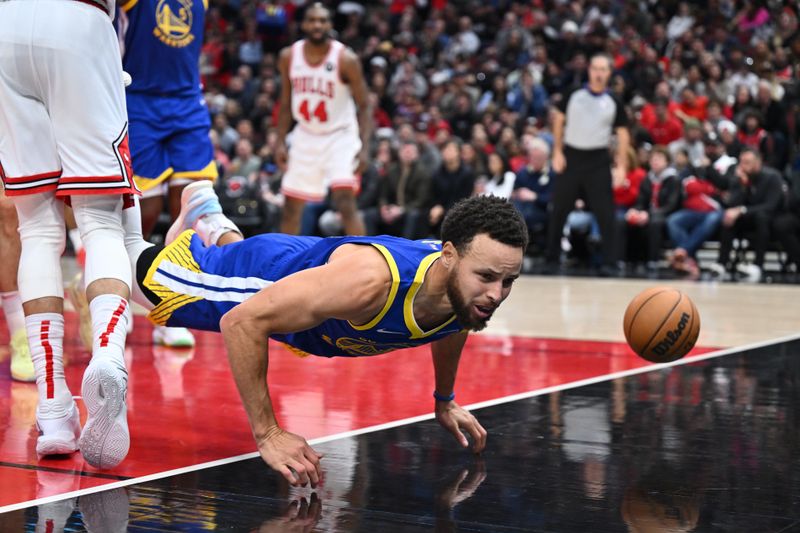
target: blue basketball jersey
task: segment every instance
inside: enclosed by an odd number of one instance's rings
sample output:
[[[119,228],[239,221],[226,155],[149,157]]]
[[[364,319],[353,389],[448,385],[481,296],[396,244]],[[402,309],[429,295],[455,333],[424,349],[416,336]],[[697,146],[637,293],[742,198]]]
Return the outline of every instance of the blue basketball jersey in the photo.
[[[161,95],[186,96],[201,93],[201,84],[199,70],[199,61],[203,40],[207,0],[122,0],[119,5],[124,14],[118,24],[124,47],[123,68],[132,76],[132,84],[127,88],[127,92],[144,92]]]
[[[229,310],[271,284],[296,272],[325,264],[330,256],[339,246],[350,243],[373,246],[384,256],[392,274],[392,285],[386,302],[381,311],[366,324],[357,325],[345,320],[330,319],[306,331],[271,336],[284,343],[297,353],[324,356],[367,356],[428,343],[460,331],[462,327],[454,317],[426,332],[420,328],[413,315],[413,302],[429,268],[441,254],[441,242],[429,240],[413,241],[390,236],[321,238],[289,236],[281,234],[264,234],[221,247],[205,247],[194,231],[187,231],[157,255],[145,278],[144,285],[160,297],[160,302],[148,315],[157,324],[218,331],[220,318]]]

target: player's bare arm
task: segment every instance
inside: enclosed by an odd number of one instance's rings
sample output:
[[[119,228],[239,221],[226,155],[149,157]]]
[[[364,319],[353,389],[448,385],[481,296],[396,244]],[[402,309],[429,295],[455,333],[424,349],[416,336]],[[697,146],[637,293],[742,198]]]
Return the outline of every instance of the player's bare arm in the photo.
[[[453,392],[461,353],[468,335],[466,330],[431,343],[431,350],[435,374],[435,380],[436,392],[442,396],[448,396]],[[479,453],[485,448],[487,435],[486,431],[472,414],[457,404],[454,400],[446,401],[437,400],[435,406],[436,419],[445,429],[452,433],[463,447],[468,447],[468,441],[463,432],[469,434],[473,441],[472,449],[475,453]]]
[[[362,173],[368,167],[369,143],[373,130],[373,111],[368,98],[368,91],[360,61],[354,52],[348,48],[343,52],[340,65],[342,81],[349,85],[356,106],[359,131],[362,147],[358,157],[358,167],[355,173]]]
[[[281,80],[279,110],[277,122],[278,142],[276,150],[276,161],[284,170],[288,157],[286,147],[286,137],[292,124],[291,105],[291,81],[289,75],[289,70],[291,55],[291,46],[281,50],[279,57],[278,64]]]
[[[296,273],[273,284],[225,314],[220,322],[220,328],[227,350],[230,366],[262,458],[271,467],[282,474],[293,485],[305,485],[310,481],[313,487],[319,482],[321,456],[314,451],[301,436],[282,431],[274,414],[266,379],[268,368],[268,336],[274,333],[288,333],[306,330],[332,318],[365,323],[380,312],[388,296],[392,280],[388,266],[378,251],[369,246],[344,245],[333,254],[326,265]]]

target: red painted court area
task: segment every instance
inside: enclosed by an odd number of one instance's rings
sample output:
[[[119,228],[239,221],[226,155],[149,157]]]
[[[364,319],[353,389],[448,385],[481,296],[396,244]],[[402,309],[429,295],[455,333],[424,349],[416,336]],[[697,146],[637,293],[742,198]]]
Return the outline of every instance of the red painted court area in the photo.
[[[150,345],[151,327],[143,317],[136,317],[136,327],[126,353],[129,371],[128,412],[132,443],[130,455],[118,468],[100,472],[85,463],[78,452],[65,458],[37,460],[35,449],[35,409],[37,400],[36,385],[12,382],[6,361],[0,367],[0,494],[0,506],[96,486],[129,477],[137,477],[255,451],[254,443],[230,373],[221,337],[211,333],[197,333],[197,347],[190,351],[154,347]],[[277,414],[284,428],[312,439],[432,412],[433,373],[428,346],[367,358],[299,358],[272,342],[270,354],[269,383]],[[472,335],[463,354],[456,388],[457,402],[466,405],[648,365],[625,346],[618,343]],[[78,348],[76,317],[67,315],[67,380],[74,395],[80,395],[81,376],[90,356]],[[79,399],[83,421],[87,413]],[[710,351],[697,348],[693,353]],[[0,337],[3,347],[8,340]]]

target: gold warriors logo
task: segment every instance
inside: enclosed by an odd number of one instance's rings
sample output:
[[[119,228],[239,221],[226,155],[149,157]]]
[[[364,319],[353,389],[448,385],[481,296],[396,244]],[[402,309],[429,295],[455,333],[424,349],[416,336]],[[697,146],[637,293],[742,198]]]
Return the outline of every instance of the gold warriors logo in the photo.
[[[157,4],[155,13],[157,26],[153,31],[154,35],[161,41],[169,46],[181,48],[189,45],[195,38],[191,31],[193,23],[192,0],[159,0]]]
[[[412,347],[416,344],[398,343],[377,343],[370,339],[345,337],[341,337],[336,340],[336,346],[340,349],[349,354],[359,356],[369,356],[376,355],[399,349]]]

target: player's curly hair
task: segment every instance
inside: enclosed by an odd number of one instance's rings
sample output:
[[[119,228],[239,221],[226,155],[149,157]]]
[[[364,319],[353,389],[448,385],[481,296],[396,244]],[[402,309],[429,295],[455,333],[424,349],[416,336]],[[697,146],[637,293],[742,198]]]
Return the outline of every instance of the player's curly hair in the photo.
[[[491,238],[504,244],[526,250],[528,242],[528,232],[526,224],[523,218],[513,205],[503,198],[492,196],[475,196],[458,202],[449,210],[443,221],[441,231],[441,241],[452,243],[462,255],[477,234],[486,234]]]

